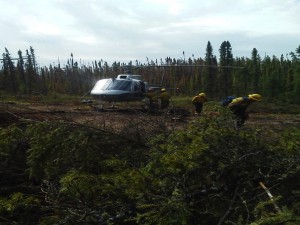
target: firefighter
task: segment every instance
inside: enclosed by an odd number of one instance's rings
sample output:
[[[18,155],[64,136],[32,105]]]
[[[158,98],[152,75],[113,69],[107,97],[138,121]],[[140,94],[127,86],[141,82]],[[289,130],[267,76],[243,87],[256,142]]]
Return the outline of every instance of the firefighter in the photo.
[[[159,97],[161,101],[161,109],[165,109],[168,108],[170,100],[170,96],[164,87],[163,89],[162,87],[161,92]]]
[[[259,94],[249,94],[248,97],[239,97],[232,100],[232,101],[228,106],[228,108],[232,111],[235,116],[235,123],[237,128],[239,128],[243,126],[245,122],[249,117],[249,113],[247,110],[247,109],[253,102],[260,101],[262,100],[262,96]]]
[[[194,97],[193,96],[192,103],[194,104],[195,108],[195,114],[200,114],[202,111],[204,103],[205,102],[207,101],[207,98],[205,93],[200,93],[200,94]]]
[[[157,103],[158,98],[157,93],[156,94],[155,89],[151,88],[149,88],[147,93],[146,94],[147,99],[148,97],[149,103],[149,111],[152,111],[158,108],[158,101]]]

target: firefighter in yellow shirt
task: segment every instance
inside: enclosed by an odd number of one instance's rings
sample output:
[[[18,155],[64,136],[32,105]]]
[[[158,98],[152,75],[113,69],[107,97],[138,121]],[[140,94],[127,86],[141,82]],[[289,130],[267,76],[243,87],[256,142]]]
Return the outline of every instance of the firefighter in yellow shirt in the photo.
[[[253,102],[260,101],[262,100],[262,96],[259,94],[249,94],[248,97],[240,97],[233,99],[231,103],[228,106],[228,108],[232,111],[235,116],[236,120],[236,127],[242,127],[247,119],[249,118],[249,113],[247,110],[247,109]]]
[[[202,111],[204,103],[205,102],[207,101],[207,98],[205,93],[200,93],[200,94],[194,97],[193,96],[192,103],[193,103],[195,107],[195,112],[196,110],[195,114],[200,114]]]
[[[165,109],[168,108],[170,100],[170,96],[164,87],[163,89],[162,87],[161,92],[159,97],[161,101],[161,109]]]

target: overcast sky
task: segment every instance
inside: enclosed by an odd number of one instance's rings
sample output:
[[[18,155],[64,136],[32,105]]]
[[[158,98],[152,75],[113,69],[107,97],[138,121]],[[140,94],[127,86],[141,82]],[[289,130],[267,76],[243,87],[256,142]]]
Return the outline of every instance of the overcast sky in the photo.
[[[204,58],[208,40],[212,45],[214,54],[219,58],[219,49],[222,41],[230,41],[234,57],[251,57],[251,52],[254,47],[262,57],[266,55],[279,57],[294,51],[300,44],[300,0],[80,0],[0,0],[0,37],[1,55],[7,47],[12,57],[17,57],[18,50],[22,51],[24,55],[31,45],[35,50],[37,61],[40,66],[48,66],[59,61],[64,65],[72,52],[76,61],[86,64],[96,60],[98,61],[102,59],[110,64],[115,61],[127,63],[131,60],[145,63],[147,57],[154,60],[169,57],[178,59],[183,57],[183,50],[186,57]]]

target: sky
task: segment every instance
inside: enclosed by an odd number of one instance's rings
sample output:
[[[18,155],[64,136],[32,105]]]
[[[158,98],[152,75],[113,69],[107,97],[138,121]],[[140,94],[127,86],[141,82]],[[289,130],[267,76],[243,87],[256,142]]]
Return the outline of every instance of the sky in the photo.
[[[125,63],[138,61],[146,64],[147,59],[156,61],[168,57],[179,59],[196,58],[204,58],[208,41],[210,42],[213,48],[213,54],[219,58],[219,49],[223,41],[230,41],[233,57],[250,57],[254,47],[262,58],[266,56],[289,57],[287,54],[295,51],[300,44],[300,0],[16,0],[12,1],[0,0],[0,29],[1,33],[0,44],[2,52],[7,48],[12,57],[17,57],[20,49],[24,56],[31,45],[35,51],[36,59],[39,66],[46,66],[59,64],[64,65],[73,53],[74,60],[85,65],[95,61],[103,60],[110,64],[115,61]]]

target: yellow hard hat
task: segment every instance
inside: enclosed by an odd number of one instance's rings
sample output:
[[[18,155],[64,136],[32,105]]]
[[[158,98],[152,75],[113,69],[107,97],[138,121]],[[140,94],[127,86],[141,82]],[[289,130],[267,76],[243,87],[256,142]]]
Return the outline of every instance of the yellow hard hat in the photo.
[[[204,97],[206,97],[206,94],[204,93],[200,93],[199,96]]]
[[[262,96],[259,94],[249,94],[248,96],[250,100],[257,101],[261,101],[262,100]]]
[[[161,91],[162,92],[166,91],[166,89],[164,88],[162,88]]]

